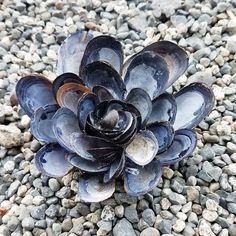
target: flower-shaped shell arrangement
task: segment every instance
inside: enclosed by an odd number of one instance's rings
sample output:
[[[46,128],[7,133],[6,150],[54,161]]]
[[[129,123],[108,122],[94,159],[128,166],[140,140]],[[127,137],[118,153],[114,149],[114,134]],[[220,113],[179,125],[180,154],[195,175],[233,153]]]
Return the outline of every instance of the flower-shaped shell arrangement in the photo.
[[[81,199],[88,202],[98,202],[111,197],[115,190],[115,181],[118,177],[124,181],[124,189],[128,194],[136,196],[145,194],[156,186],[161,176],[163,166],[170,165],[180,161],[190,155],[195,148],[197,139],[193,128],[198,125],[213,108],[214,98],[212,91],[201,83],[191,84],[173,95],[164,91],[170,86],[184,73],[188,66],[188,59],[185,51],[172,42],[164,41],[153,43],[131,57],[123,64],[123,53],[121,43],[109,36],[99,36],[94,38],[90,32],[80,31],[67,38],[60,48],[57,69],[58,76],[52,83],[46,78],[40,75],[31,75],[21,78],[16,86],[16,93],[19,104],[25,112],[31,119],[31,132],[36,139],[45,143],[35,156],[35,163],[37,167],[43,174],[53,177],[60,177],[65,175],[74,168],[80,169],[82,173],[79,183],[79,194]]]

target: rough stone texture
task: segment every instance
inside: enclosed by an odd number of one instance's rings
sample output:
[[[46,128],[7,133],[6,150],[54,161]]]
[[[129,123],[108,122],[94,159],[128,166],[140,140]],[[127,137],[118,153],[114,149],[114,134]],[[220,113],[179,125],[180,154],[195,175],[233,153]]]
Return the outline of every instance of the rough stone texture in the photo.
[[[2,146],[6,148],[10,148],[19,146],[23,143],[23,139],[22,134],[19,128],[18,128],[14,125],[0,125],[0,146]]]
[[[136,236],[136,235],[131,223],[125,219],[123,219],[119,221],[118,222],[113,229],[113,232],[114,236],[124,236],[122,235],[131,236]]]

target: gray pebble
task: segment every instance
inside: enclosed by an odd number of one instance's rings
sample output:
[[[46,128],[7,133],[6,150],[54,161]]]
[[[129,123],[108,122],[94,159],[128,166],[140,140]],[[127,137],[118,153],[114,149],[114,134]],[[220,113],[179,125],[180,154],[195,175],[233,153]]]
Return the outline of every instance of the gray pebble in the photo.
[[[137,223],[139,220],[138,214],[136,209],[136,205],[132,205],[127,207],[126,206],[124,214],[127,220],[128,220],[132,223]]]
[[[160,236],[160,234],[158,230],[152,227],[150,227],[145,229],[141,232],[140,236]]]
[[[116,236],[136,236],[136,235],[131,223],[127,220],[123,218],[119,221],[118,222],[113,229],[113,235]]]
[[[150,226],[153,226],[155,222],[155,220],[156,218],[154,213],[153,210],[149,209],[147,209],[142,212],[142,217],[145,222]]]
[[[42,206],[37,206],[32,208],[30,212],[31,215],[34,219],[41,220],[45,218],[45,215],[46,205],[40,205]]]
[[[162,220],[158,226],[159,231],[163,234],[169,234],[171,233],[172,225],[171,221],[169,220]]]
[[[32,230],[34,227],[34,219],[31,217],[26,217],[28,218],[24,218],[22,221],[22,227],[26,230]]]

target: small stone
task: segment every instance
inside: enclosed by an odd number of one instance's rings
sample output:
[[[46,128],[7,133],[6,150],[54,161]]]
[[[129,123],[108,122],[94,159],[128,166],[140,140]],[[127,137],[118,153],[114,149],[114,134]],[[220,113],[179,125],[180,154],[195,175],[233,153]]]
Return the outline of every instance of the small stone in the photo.
[[[227,38],[227,46],[226,44],[227,49],[231,52],[229,53],[236,53],[236,36],[234,35],[235,36],[231,36]]]
[[[236,203],[228,203],[227,206],[228,211],[231,213],[236,214]]]
[[[22,227],[26,230],[32,230],[34,227],[34,219],[31,217],[26,217],[28,218],[24,218],[22,221]]]
[[[23,137],[21,133],[21,130],[14,125],[0,125],[0,146],[2,146],[6,148],[10,148],[20,146],[23,142]]]
[[[22,183],[18,180],[16,180],[12,183],[11,184],[7,191],[7,197],[9,198],[13,196],[17,191],[19,187],[21,184]]]
[[[136,31],[144,32],[146,29],[148,25],[147,18],[146,20],[146,16],[143,12],[142,14],[139,14],[135,16],[128,20],[128,25],[129,23],[130,28],[134,29]]]
[[[46,208],[45,214],[49,217],[52,218],[56,217],[58,213],[58,209],[57,206],[56,206],[53,204],[49,206],[47,210]]]
[[[174,172],[171,168],[167,167],[163,167],[162,173],[165,178],[170,179],[173,177],[174,173]]]
[[[171,232],[172,224],[170,220],[162,220],[158,226],[158,228],[161,232],[163,234],[170,234]]]
[[[215,223],[214,223],[211,228],[212,228],[213,233],[215,233],[217,235],[222,229],[222,228],[219,224]]]
[[[158,230],[152,227],[150,227],[145,229],[141,232],[140,236],[160,236],[160,234]]]
[[[58,181],[57,180],[57,179],[50,178],[48,184],[51,190],[54,192],[58,191],[60,189],[60,185]]]
[[[162,198],[160,204],[163,210],[168,210],[171,205],[171,202],[166,198]]]
[[[210,224],[206,221],[203,219],[201,220],[200,220],[199,224],[198,228],[199,226],[199,235],[204,236],[213,236],[215,235],[212,231],[210,227]]]
[[[218,205],[219,204],[215,201],[211,199],[207,199],[206,204],[206,208],[211,211],[217,211]]]
[[[230,164],[224,168],[225,172],[229,175],[234,175],[235,177],[236,173],[236,163],[232,163]]]
[[[114,220],[115,214],[114,209],[110,206],[105,206],[102,211],[101,215],[101,219],[105,221],[110,221]]]
[[[185,230],[184,228],[183,235],[186,236],[194,236],[195,235],[195,231],[194,230],[190,225],[186,225]]]
[[[144,210],[142,213],[142,217],[145,222],[150,226],[153,226],[156,218],[155,215],[156,214],[152,211],[154,210],[148,209]]]
[[[178,233],[182,232],[184,230],[185,226],[185,222],[183,220],[177,219],[175,223],[172,227],[175,232]]]
[[[20,197],[24,197],[28,189],[26,185],[23,185],[19,186],[17,193],[18,196]]]
[[[227,218],[222,217],[218,217],[216,220],[216,224],[217,223],[223,228],[229,228],[230,224],[230,223]]]
[[[65,186],[63,187],[58,191],[56,193],[56,197],[61,198],[66,198],[70,197],[71,193],[71,191],[70,187]]]
[[[122,220],[118,221],[118,222],[113,229],[113,235],[116,236],[136,236],[136,235],[131,223],[127,220],[124,217]]]
[[[118,205],[120,206],[116,206],[115,209],[115,214],[118,218],[122,218],[124,214],[124,209],[123,205]]]
[[[62,229],[61,224],[57,223],[53,223],[52,225],[52,229],[55,234],[57,235],[61,234]]]
[[[10,161],[10,160],[6,162],[3,167],[6,173],[10,173],[14,170],[15,166],[15,165],[14,161]]]
[[[217,212],[208,210],[209,209],[204,209],[202,213],[204,219],[208,221],[209,222],[213,222],[217,219],[218,215]]]
[[[229,235],[232,236],[236,236],[236,224],[233,224],[229,227],[228,232],[229,230]]]
[[[44,63],[42,62],[38,62],[40,63],[36,63],[32,66],[31,67],[32,71],[38,72],[42,72],[46,67]]]
[[[127,207],[126,206],[124,214],[127,220],[128,220],[132,223],[137,223],[139,220],[138,214],[136,209],[136,205],[132,205]]]
[[[66,218],[68,219],[64,219],[62,223],[62,227],[63,231],[67,231],[66,232],[70,231],[73,226],[72,221],[70,218]]]
[[[27,115],[23,115],[21,119],[21,123],[22,127],[26,129],[29,128],[31,120],[29,116]]]
[[[200,154],[203,158],[205,160],[211,160],[215,157],[215,153],[213,149],[211,147],[207,146],[203,147],[200,151]]]
[[[172,192],[169,194],[169,199],[173,204],[177,204],[178,206],[178,204],[182,205],[186,204],[186,200],[184,196],[183,195]]]
[[[12,232],[16,229],[19,224],[20,223],[18,218],[15,216],[11,216],[7,223],[8,229]]]
[[[42,206],[33,207],[30,212],[31,215],[34,219],[41,220],[45,218],[45,214],[46,206],[44,205],[40,205]]]
[[[99,235],[105,235],[111,231],[112,229],[112,221],[105,221],[101,220],[103,221],[99,221],[97,224],[99,228],[99,230],[100,230],[102,234]]]

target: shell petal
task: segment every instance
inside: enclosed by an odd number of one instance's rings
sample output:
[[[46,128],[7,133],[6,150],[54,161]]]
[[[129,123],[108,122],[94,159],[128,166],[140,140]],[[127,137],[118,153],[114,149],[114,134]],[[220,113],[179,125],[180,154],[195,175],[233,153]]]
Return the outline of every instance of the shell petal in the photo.
[[[70,135],[71,145],[76,153],[81,157],[88,160],[94,160],[96,159],[96,155],[93,155],[88,151],[94,148],[99,148],[97,149],[104,148],[108,148],[109,150],[113,147],[115,146],[111,144],[111,143],[104,139],[93,136],[89,136],[84,134],[77,133],[73,133]]]
[[[65,84],[68,83],[76,83],[84,85],[83,81],[79,78],[80,77],[76,75],[76,74],[68,72],[69,73],[65,73],[60,75],[53,81],[52,88],[53,93],[56,99],[56,94],[60,87]]]
[[[53,123],[52,118],[56,111],[58,110],[59,106],[57,105],[47,105],[47,106],[37,109],[35,113],[31,122],[31,131],[33,135],[37,140],[48,143],[53,143],[57,141],[56,136],[55,138],[54,132],[52,126]]]
[[[168,146],[169,147],[173,140],[174,136],[174,130],[172,126],[168,122],[165,122],[161,123],[155,123],[147,127],[148,129],[152,131],[152,132],[155,136],[158,142],[159,147],[158,149],[158,153],[160,153],[167,150]]]
[[[100,36],[96,37],[89,42],[86,48],[82,61],[81,66],[81,70],[87,65],[94,62],[99,61],[103,61],[108,63],[119,73],[121,72],[121,68],[123,64],[123,52],[122,47],[119,41],[110,36],[108,36],[102,35],[104,36]]]
[[[180,130],[176,131],[175,136],[172,143],[168,149],[164,152],[160,154],[157,155],[157,159],[161,162],[162,165],[170,165],[180,161],[190,155],[194,150],[196,146],[197,140],[197,138],[195,132],[191,130],[185,129]]]
[[[72,111],[67,108],[60,108],[55,114],[53,117],[53,129],[55,137],[56,137],[59,144],[69,151],[73,152],[73,149],[70,143],[70,135],[75,132],[79,133],[81,131],[80,130],[77,117],[75,115]]]
[[[51,105],[56,104],[56,100],[54,98],[52,91],[52,85],[50,81],[46,78],[42,76],[36,75],[31,75],[22,78],[19,80],[16,86],[16,93],[17,99],[20,105],[25,112],[28,116],[32,117],[34,113],[38,108],[43,107],[47,105]]]
[[[61,177],[65,175],[72,169],[72,165],[69,163],[65,157],[67,153],[67,151],[57,144],[48,144],[42,148],[36,153],[35,158],[35,164],[39,171],[48,176],[53,177]]]
[[[72,111],[77,115],[77,110],[79,101],[85,93],[91,93],[91,90],[84,86],[80,84],[74,83],[67,83],[63,85],[62,85],[57,92],[56,98],[58,103],[61,107],[65,107],[70,109]]]
[[[158,122],[170,122],[172,125],[174,121],[176,116],[177,108],[176,102],[174,97],[171,95],[167,93],[164,93],[159,96],[152,101],[152,111],[147,122],[147,125],[152,124]]]
[[[114,160],[111,164],[109,169],[104,175],[103,182],[106,183],[107,183],[120,176],[123,171],[125,166],[125,160],[126,162],[125,154],[124,156],[121,152],[121,156],[120,158],[116,158],[116,160]]]
[[[131,90],[127,96],[126,101],[127,103],[131,104],[140,112],[142,120],[142,123],[146,123],[152,111],[152,102],[150,97],[146,91],[140,88],[135,88]]]
[[[213,93],[206,85],[199,83],[194,83],[187,86],[185,87],[173,96],[175,96],[175,98],[177,106],[177,111],[175,120],[173,125],[175,130],[187,128],[190,129],[198,125],[204,118],[204,117],[208,115],[212,109],[214,105],[214,101],[215,101]]]
[[[89,114],[90,113],[94,111],[96,107],[99,102],[97,97],[95,94],[91,93],[85,93],[81,98],[78,103],[77,115],[79,122],[79,123],[81,130],[84,130],[85,128],[87,118]]]
[[[160,179],[162,171],[162,167],[159,161],[155,160],[152,161],[152,162],[145,166],[144,167],[137,165],[134,164],[129,167],[129,166],[126,167],[124,175],[124,183],[125,191],[130,195],[136,196],[143,195],[147,193],[153,189],[158,183]]]
[[[145,131],[141,131],[135,135],[131,143],[126,147],[125,151],[125,155],[131,160],[135,163],[141,166],[147,165],[149,163],[153,160],[156,155],[158,151],[158,144],[157,140],[152,132],[147,130],[143,130]]]
[[[77,168],[78,168],[83,171],[93,173],[103,172],[108,170],[109,168],[109,164],[96,161],[90,161],[83,158],[75,154],[68,154],[67,157],[66,157],[69,163]]]
[[[147,51],[136,55],[132,60],[129,65],[126,73],[124,76],[124,81],[126,88],[128,92],[135,88],[140,88],[146,91],[149,95],[151,99],[152,99],[163,93],[166,82],[167,83],[169,76],[169,71],[168,66],[164,59],[157,54],[151,51]]]
[[[145,47],[143,51],[153,51],[159,55],[164,59],[168,66],[169,70],[169,77],[167,82],[164,87],[164,91],[165,90],[175,82],[186,70],[188,66],[188,57],[186,52],[176,44],[169,41],[160,41],[155,43],[154,43]]]
[[[98,177],[99,176],[88,176],[88,175],[80,178],[79,185],[79,195],[82,200],[86,202],[100,202],[109,198],[112,196],[115,190],[115,181],[112,181],[108,183],[104,184]]]
[[[85,49],[89,41],[93,38],[92,34],[86,31],[81,30],[73,34],[72,34],[67,38],[65,40],[61,46],[58,53],[57,70],[57,74],[60,75],[67,72],[71,72],[75,74],[79,75],[79,70],[82,58],[84,54]]]
[[[88,87],[92,88],[96,86],[102,86],[106,88],[112,95],[115,99],[122,100],[126,91],[125,85],[124,84],[120,76],[117,71],[108,64],[104,62],[98,61],[92,63],[85,66],[81,74],[81,77],[85,83]]]

